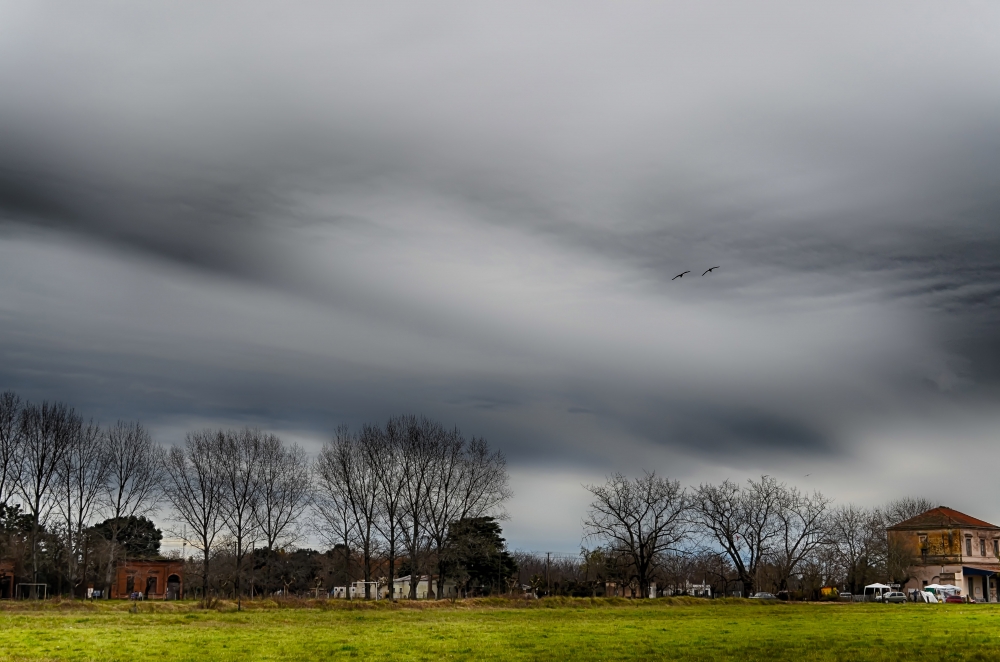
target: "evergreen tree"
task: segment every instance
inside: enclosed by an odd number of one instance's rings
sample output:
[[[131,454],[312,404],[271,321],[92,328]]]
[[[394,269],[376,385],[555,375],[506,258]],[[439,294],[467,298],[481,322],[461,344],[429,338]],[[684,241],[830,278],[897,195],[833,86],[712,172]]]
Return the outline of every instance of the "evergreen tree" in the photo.
[[[507,580],[517,573],[517,564],[508,552],[499,523],[492,517],[462,518],[451,524],[444,549],[444,562],[445,574],[457,581],[467,595],[476,592],[501,593],[506,590]]]
[[[111,541],[117,529],[117,543],[122,546],[128,559],[158,558],[163,533],[153,523],[150,519],[140,516],[131,516],[117,521],[113,519],[105,520],[92,527],[91,531],[106,540]]]

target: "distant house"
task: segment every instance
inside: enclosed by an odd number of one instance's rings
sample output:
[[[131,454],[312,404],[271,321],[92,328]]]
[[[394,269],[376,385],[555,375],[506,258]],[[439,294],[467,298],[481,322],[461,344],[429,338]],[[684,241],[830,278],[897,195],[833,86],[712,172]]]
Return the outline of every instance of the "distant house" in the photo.
[[[342,598],[346,597],[346,590],[349,589],[351,599],[365,599],[365,582],[361,579],[350,584],[348,588],[342,587],[335,587],[333,597]],[[384,593],[383,589],[377,582],[369,582],[369,594],[373,600],[376,598],[376,590]]]
[[[658,592],[656,584],[652,583],[650,587],[650,597],[652,598],[658,595],[665,597],[686,595],[696,597],[712,598],[712,587],[706,583],[696,584],[686,581],[681,585],[672,585],[664,588]]]
[[[184,563],[179,560],[134,560],[119,564],[116,568],[116,578],[111,590],[111,598],[128,598],[134,593],[143,593],[143,599],[157,599],[174,600],[183,598]]]
[[[416,599],[426,599],[429,594],[431,598],[449,598],[456,597],[458,589],[455,581],[446,579],[444,583],[441,597],[434,594],[437,589],[437,578],[426,575],[421,575],[418,580],[416,590]],[[406,599],[410,597],[410,589],[411,575],[397,578],[393,581],[392,591],[394,599]],[[382,588],[382,597],[388,597],[388,586]]]
[[[330,593],[330,597],[342,599],[349,595],[351,599],[365,599],[365,582],[359,580],[352,583],[348,586],[338,586],[333,588]],[[424,575],[418,579],[416,595],[418,599],[435,598],[434,594],[437,589],[437,578]],[[410,594],[410,582],[411,576],[395,578],[392,589],[394,599],[408,599]],[[446,580],[442,597],[449,598],[457,595],[457,586],[453,580]],[[378,582],[378,599],[386,599],[390,597],[390,588],[386,583]],[[370,598],[375,598],[375,585],[372,581],[369,591]]]
[[[977,600],[997,601],[997,586],[1000,570],[1000,527],[946,507],[935,508],[887,529],[889,543],[908,554],[913,560],[908,572],[910,578],[903,589],[922,588],[930,584],[950,584],[962,589],[965,594]]]

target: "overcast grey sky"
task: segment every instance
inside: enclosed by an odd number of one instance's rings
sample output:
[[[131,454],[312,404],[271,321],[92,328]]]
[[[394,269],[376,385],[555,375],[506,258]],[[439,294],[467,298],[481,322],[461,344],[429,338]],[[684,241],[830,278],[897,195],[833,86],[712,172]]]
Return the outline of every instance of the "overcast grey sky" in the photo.
[[[505,529],[514,547],[576,550],[587,498],[581,486],[614,471],[655,470],[688,483],[769,474],[845,501],[870,504],[911,493],[1000,522],[1000,506],[979,499],[1000,473],[1000,3],[789,3],[744,2],[58,3],[1,1],[0,14],[0,385],[32,399],[61,398],[100,419],[141,418],[165,444],[203,426],[254,424],[316,449],[336,426],[419,412],[485,438],[508,454],[516,494]]]

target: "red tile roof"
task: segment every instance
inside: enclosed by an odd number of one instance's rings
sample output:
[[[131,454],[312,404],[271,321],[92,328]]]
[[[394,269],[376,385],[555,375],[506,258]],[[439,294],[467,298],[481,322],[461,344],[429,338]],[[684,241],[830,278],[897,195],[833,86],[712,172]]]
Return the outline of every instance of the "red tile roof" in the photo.
[[[942,506],[925,512],[888,528],[893,529],[926,529],[962,527],[971,528],[988,528],[995,529],[1000,528],[995,525],[970,516],[950,508]]]

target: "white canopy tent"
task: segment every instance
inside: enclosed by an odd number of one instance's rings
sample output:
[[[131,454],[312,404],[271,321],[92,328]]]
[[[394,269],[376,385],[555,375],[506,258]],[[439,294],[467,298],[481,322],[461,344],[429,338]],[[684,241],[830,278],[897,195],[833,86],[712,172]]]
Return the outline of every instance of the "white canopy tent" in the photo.
[[[888,593],[893,589],[888,585],[878,583],[874,583],[864,587],[864,596],[865,600],[870,600],[881,601],[884,594]]]

